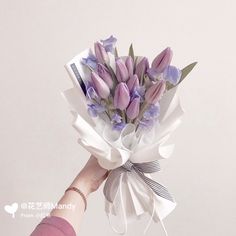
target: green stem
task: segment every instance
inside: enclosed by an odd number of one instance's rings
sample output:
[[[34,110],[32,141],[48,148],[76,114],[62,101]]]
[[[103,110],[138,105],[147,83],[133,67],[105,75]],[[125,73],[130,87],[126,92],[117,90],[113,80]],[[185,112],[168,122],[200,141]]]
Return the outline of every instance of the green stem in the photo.
[[[126,121],[125,114],[125,112],[123,111],[121,111],[121,115],[124,122]]]
[[[132,123],[132,120],[131,119],[127,117],[127,123]]]
[[[145,112],[149,105],[146,101],[143,103],[143,105],[140,111],[139,115],[134,121],[134,125],[137,126],[138,122],[138,120],[140,120]]]

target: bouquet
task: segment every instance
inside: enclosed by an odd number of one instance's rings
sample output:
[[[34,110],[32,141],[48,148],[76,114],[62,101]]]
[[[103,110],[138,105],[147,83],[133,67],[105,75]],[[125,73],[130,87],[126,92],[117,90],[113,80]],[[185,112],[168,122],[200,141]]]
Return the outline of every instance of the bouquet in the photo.
[[[174,144],[165,145],[166,141],[180,123],[183,112],[177,94],[178,86],[195,66],[196,62],[189,65],[181,70],[171,64],[172,50],[168,47],[155,57],[150,65],[147,57],[135,56],[132,43],[127,56],[120,56],[116,47],[116,38],[112,36],[94,44],[94,51],[87,49],[75,57],[65,66],[75,86],[62,94],[70,105],[74,118],[73,125],[78,132],[78,143],[97,158],[100,165],[110,171],[103,190],[105,198],[105,210],[113,228],[117,233],[124,234],[127,230],[127,225],[129,221],[140,218],[146,213],[151,216],[146,231],[152,221],[160,222],[166,232],[162,220],[176,207],[176,202],[165,186],[153,180],[150,174],[160,170],[159,160],[168,158],[173,150]],[[111,222],[111,216],[121,217],[122,230],[118,230]]]

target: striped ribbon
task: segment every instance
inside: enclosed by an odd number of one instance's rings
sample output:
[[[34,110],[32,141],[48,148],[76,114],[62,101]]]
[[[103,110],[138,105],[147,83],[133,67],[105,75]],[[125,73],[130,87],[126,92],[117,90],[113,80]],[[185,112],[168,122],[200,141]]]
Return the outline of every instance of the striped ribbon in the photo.
[[[109,191],[111,186],[117,175],[121,175],[123,172],[127,171],[132,172],[132,171],[136,172],[145,183],[152,189],[155,194],[170,201],[174,202],[174,200],[170,193],[168,191],[166,187],[146,176],[145,177],[145,173],[152,173],[160,171],[160,165],[159,163],[156,159],[155,161],[143,163],[132,163],[131,161],[127,161],[124,165],[118,168],[111,171],[105,184],[103,191],[105,196],[108,201],[112,203],[113,202],[113,198],[111,195],[110,191]]]

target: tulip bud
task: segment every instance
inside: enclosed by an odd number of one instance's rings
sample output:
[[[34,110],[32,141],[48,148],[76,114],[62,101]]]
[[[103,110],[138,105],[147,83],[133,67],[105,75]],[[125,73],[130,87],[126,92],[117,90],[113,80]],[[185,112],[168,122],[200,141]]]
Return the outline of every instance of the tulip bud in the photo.
[[[108,86],[103,80],[103,79],[99,77],[100,76],[95,73],[96,72],[91,72],[91,79],[94,87],[96,91],[99,96],[100,97],[104,99],[108,98],[109,94],[110,94],[110,90]]]
[[[139,86],[139,80],[137,75],[135,74],[136,75],[132,75],[128,81],[127,84],[128,87],[130,92],[132,92],[135,88]]]
[[[117,79],[119,82],[123,82],[127,81],[129,77],[129,73],[127,68],[125,64],[122,59],[117,59],[116,62],[116,73]]]
[[[134,68],[134,64],[133,60],[131,56],[128,56],[125,63],[128,70],[129,76],[132,76],[134,71],[133,72]]]
[[[106,83],[111,90],[113,87],[113,83],[114,85],[112,77],[108,70],[104,65],[99,63],[98,66],[98,74]]]
[[[160,80],[149,88],[148,89],[146,92],[145,97],[146,102],[150,104],[156,104],[161,98],[165,91],[166,85],[165,81],[161,80]]]
[[[127,86],[123,81],[116,86],[114,97],[114,107],[118,109],[122,110],[126,109],[130,101],[130,97],[129,90]]]
[[[169,66],[173,55],[172,50],[168,47],[164,50],[157,56],[156,57],[153,61],[152,64],[152,68],[155,68],[156,72],[161,73],[164,71],[167,66]]]
[[[126,111],[126,113],[129,119],[134,119],[139,115],[140,101],[140,97],[137,97],[133,99],[133,100],[128,107]]]
[[[144,75],[149,67],[149,63],[147,58],[145,57],[143,57],[141,61],[137,64],[135,72],[136,75],[137,73],[138,78],[141,79]]]
[[[107,63],[108,65],[109,61],[109,57],[104,47],[98,42],[97,41],[94,45],[95,54],[97,59],[99,63]]]

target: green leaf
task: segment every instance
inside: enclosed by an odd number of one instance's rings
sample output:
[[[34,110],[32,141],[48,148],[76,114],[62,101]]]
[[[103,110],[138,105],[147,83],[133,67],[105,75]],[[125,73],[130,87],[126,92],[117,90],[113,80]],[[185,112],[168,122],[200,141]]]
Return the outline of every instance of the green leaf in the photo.
[[[182,73],[179,83],[182,82],[183,79],[190,73],[197,63],[198,62],[193,62],[195,63],[192,63],[181,70]]]
[[[117,80],[118,81],[116,77],[116,75],[112,68],[109,64],[106,64],[106,66],[110,73],[112,77],[113,83],[114,81],[114,85],[112,91],[113,92],[115,91],[113,91],[117,84]]]
[[[114,52],[115,58],[116,58],[120,57],[118,56],[118,52],[117,47],[115,47],[115,51]]]
[[[193,62],[195,63],[192,63],[187,66],[181,70],[181,77],[179,81],[176,85],[170,84],[168,84],[167,89],[168,90],[169,90],[175,87],[181,83],[189,73],[190,73],[197,63],[198,62]]]
[[[133,47],[132,43],[129,48],[129,56],[131,56],[133,60],[135,59]]]

